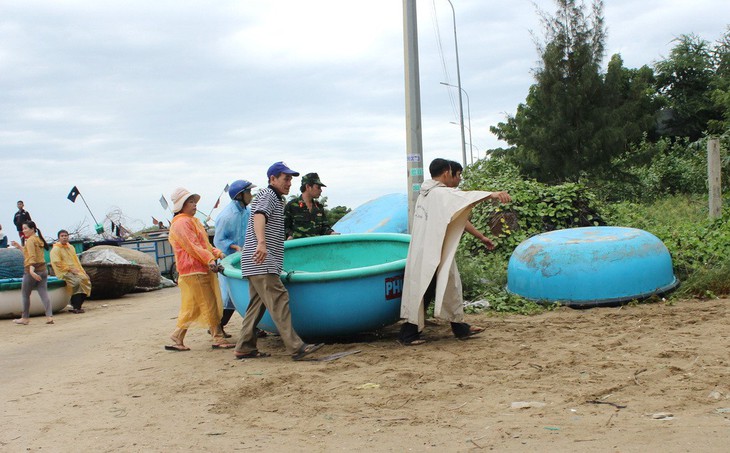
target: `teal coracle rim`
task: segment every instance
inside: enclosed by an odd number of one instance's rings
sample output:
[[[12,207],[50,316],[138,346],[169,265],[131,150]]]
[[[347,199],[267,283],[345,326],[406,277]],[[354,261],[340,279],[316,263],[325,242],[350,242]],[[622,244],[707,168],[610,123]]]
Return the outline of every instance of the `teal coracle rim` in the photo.
[[[21,288],[22,284],[22,278],[10,278],[6,279],[0,279],[0,291],[9,290],[16,290]],[[49,276],[47,282],[47,288],[50,289],[58,287],[63,287],[66,285],[65,281],[52,276]]]
[[[285,268],[281,274],[281,278],[287,282],[300,283],[331,281],[367,277],[384,273],[401,271],[405,268],[406,258],[402,258],[384,263],[336,270],[311,272],[292,269],[286,269],[286,258],[285,262]],[[329,246],[359,242],[370,242],[382,244],[387,242],[396,243],[402,243],[406,249],[410,243],[410,235],[395,233],[358,233],[356,234],[348,234],[321,236],[291,240],[285,242],[285,251],[300,248],[308,247]],[[240,268],[240,253],[235,253],[223,259],[221,263],[224,268],[224,276],[243,280]],[[406,256],[407,252],[401,255]]]

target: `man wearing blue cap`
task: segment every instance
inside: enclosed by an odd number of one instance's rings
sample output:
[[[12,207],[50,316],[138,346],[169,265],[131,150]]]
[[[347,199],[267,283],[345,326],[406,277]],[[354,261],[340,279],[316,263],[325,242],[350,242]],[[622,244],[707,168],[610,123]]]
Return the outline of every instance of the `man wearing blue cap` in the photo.
[[[280,274],[283,269],[284,245],[284,198],[289,192],[293,176],[299,176],[299,173],[291,169],[283,162],[277,162],[269,167],[267,174],[269,186],[259,191],[256,198],[251,205],[252,214],[248,223],[241,258],[242,276],[248,280],[250,301],[243,320],[240,335],[234,353],[237,359],[269,357],[269,354],[257,350],[257,341],[256,326],[267,309],[278,330],[287,350],[296,361],[318,350],[323,344],[305,344],[292,327],[288,292],[281,281]]]
[[[230,202],[215,219],[215,227],[214,246],[228,256],[241,250],[244,242],[246,228],[250,215],[250,211],[247,207],[252,199],[251,189],[257,187],[247,180],[236,180],[230,184],[229,189]],[[223,306],[223,314],[221,320],[221,331],[226,338],[231,337],[223,330],[235,311],[235,307],[230,294],[223,278],[219,278]]]

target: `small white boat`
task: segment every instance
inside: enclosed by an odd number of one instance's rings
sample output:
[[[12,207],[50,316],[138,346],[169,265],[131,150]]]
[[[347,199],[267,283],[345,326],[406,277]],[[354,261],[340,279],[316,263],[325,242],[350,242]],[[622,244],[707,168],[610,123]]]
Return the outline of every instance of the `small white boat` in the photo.
[[[5,279],[0,279],[0,318],[19,318],[22,314],[21,278],[9,278]],[[48,288],[48,293],[54,314],[63,310],[68,304],[70,300],[70,296],[65,287],[65,282],[55,277],[49,277],[47,286]],[[36,290],[31,292],[30,316],[41,316],[45,315],[45,310]]]

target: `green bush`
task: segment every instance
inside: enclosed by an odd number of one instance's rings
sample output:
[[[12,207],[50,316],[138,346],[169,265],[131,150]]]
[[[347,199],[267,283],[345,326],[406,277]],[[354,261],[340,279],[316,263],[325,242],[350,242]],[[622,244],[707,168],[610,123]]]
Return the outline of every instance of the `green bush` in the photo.
[[[709,220],[707,197],[698,195],[677,195],[664,197],[649,204],[640,204],[628,202],[617,203],[610,205],[605,213],[611,224],[643,229],[657,236],[667,247],[672,257],[675,273],[682,283],[677,295],[684,297],[705,297],[711,294],[730,294],[730,234],[730,210],[726,208],[721,219]],[[725,200],[726,207],[730,200]]]
[[[607,178],[584,181],[601,199],[616,201],[650,202],[666,195],[687,194],[707,194],[707,137],[693,142],[683,139],[662,138],[656,142],[643,141],[612,162],[614,170]],[[721,161],[722,181],[730,181],[730,157],[726,156]],[[726,149],[730,148],[730,131],[719,137],[722,148]],[[725,184],[725,192],[730,191],[730,185]]]
[[[598,204],[594,195],[581,184],[567,183],[551,186],[532,180],[521,179],[515,167],[501,160],[492,159],[479,161],[465,170],[462,186],[463,190],[508,191],[513,199],[511,203],[497,207],[488,203],[481,203],[474,208],[471,221],[479,231],[497,231],[495,241],[498,246],[498,253],[509,255],[516,246],[528,237],[542,232],[572,227],[601,225],[605,223],[598,213]],[[480,242],[470,236],[466,236],[462,244],[471,254],[484,249]]]

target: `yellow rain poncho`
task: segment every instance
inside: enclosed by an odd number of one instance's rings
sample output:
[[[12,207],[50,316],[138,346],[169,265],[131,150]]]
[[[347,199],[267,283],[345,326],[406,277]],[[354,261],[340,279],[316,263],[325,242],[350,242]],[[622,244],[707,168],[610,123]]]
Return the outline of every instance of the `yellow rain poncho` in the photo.
[[[222,314],[222,303],[217,275],[209,270],[208,265],[209,261],[222,257],[221,251],[213,247],[209,242],[207,233],[199,220],[189,215],[180,213],[173,218],[169,234],[169,241],[172,245],[179,277],[178,284],[181,291],[181,305],[177,322],[177,328],[187,329],[192,326],[198,326],[208,328],[219,324]]]
[[[50,261],[56,277],[64,280],[67,284],[66,288],[71,295],[76,294],[83,293],[88,297],[91,293],[91,282],[89,277],[83,268],[79,260],[74,247],[69,244],[62,244],[57,242],[53,244],[53,247],[50,253]]]

